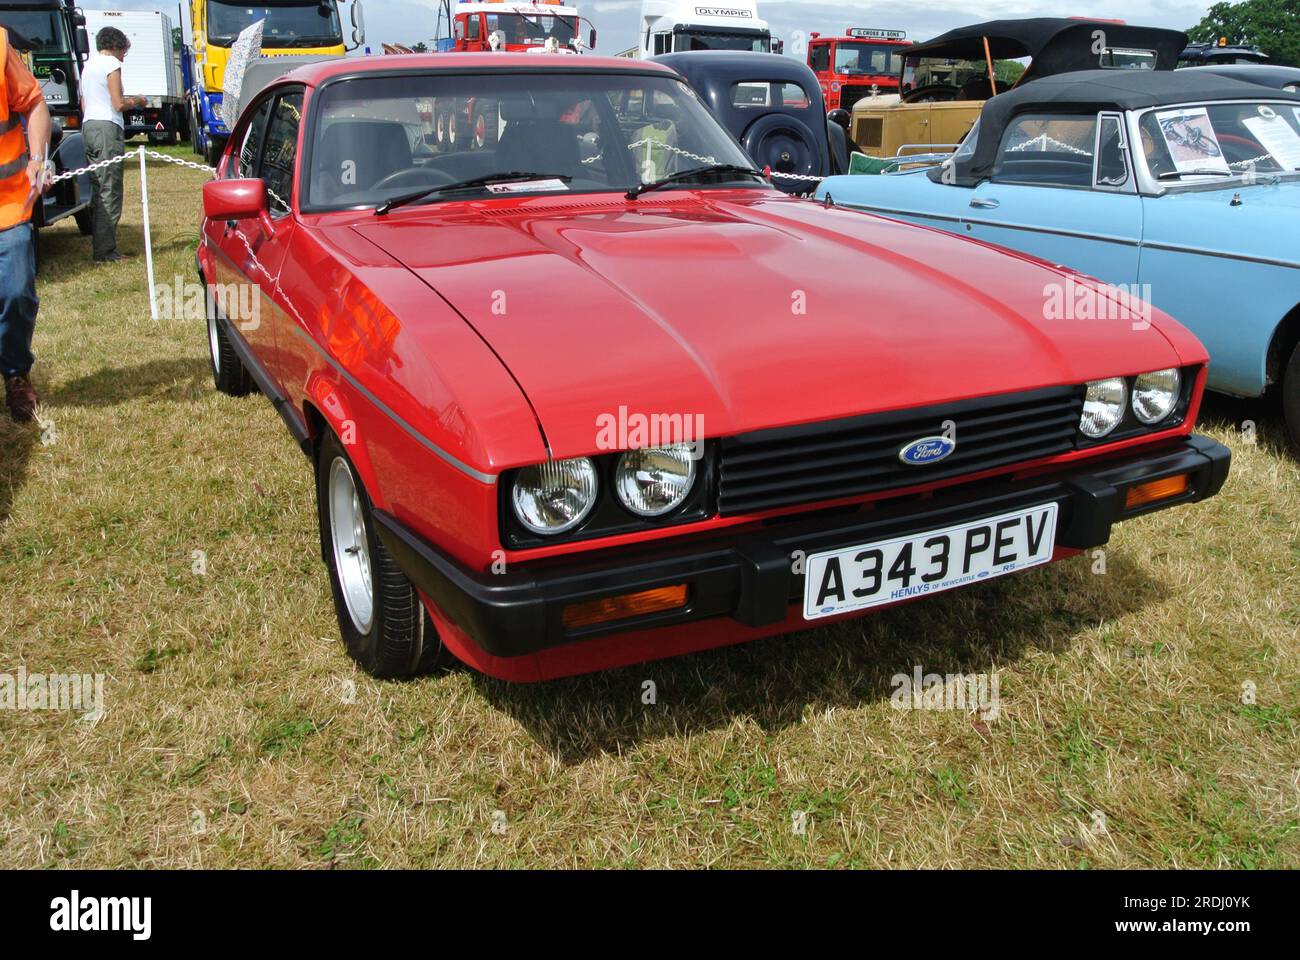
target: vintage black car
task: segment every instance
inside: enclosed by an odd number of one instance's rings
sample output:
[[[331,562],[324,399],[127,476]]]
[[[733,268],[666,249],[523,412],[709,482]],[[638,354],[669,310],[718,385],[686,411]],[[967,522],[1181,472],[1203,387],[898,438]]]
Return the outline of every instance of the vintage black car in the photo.
[[[1268,57],[1257,45],[1228,44],[1226,38],[1220,38],[1219,42],[1193,42],[1188,44],[1178,59],[1180,66],[1216,66],[1263,63],[1268,61]]]
[[[849,171],[849,146],[845,128],[847,113],[838,123],[828,118],[817,77],[806,64],[782,55],[739,51],[698,51],[667,54],[652,58],[680,73],[760,168],[771,168],[773,184],[789,194],[810,193],[816,186],[816,178]]]

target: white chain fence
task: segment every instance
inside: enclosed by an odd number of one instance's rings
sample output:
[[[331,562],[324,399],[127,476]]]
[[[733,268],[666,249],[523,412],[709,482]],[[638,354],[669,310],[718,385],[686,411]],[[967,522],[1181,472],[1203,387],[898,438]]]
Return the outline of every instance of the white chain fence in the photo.
[[[151,317],[155,322],[159,319],[151,237],[146,158],[150,157],[172,164],[204,172],[214,178],[217,171],[209,166],[165,154],[140,146],[123,154],[54,176],[48,183],[52,185],[119,164],[134,158],[138,159],[140,166],[142,207],[144,228],[144,246],[150,302]]]
[[[154,158],[169,163],[205,172],[214,177],[217,171],[209,166],[175,157],[142,147],[125,152],[121,155],[91,164],[81,168],[58,174],[50,182],[54,184],[134,159],[142,155]]]

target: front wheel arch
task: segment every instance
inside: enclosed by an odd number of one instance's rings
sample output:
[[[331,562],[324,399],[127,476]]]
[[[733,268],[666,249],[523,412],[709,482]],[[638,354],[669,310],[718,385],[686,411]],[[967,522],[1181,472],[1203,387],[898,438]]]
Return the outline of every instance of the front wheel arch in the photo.
[[[1266,356],[1266,383],[1270,385],[1279,385],[1286,370],[1286,366],[1297,345],[1300,345],[1300,304],[1296,304],[1283,318],[1273,332]]]

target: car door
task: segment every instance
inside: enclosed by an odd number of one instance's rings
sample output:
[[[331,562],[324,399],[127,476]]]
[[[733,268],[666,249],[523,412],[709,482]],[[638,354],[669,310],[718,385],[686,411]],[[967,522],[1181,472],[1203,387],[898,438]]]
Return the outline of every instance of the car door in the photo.
[[[257,221],[211,221],[206,224],[206,239],[210,247],[215,249],[214,275],[211,279],[213,296],[238,337],[252,350],[259,364],[265,365],[273,344],[270,327],[261,322],[260,291],[254,276],[256,269],[250,252],[249,227],[258,230]],[[251,107],[232,134],[232,143],[238,144],[222,168],[221,176],[228,179],[256,179],[266,126],[274,98],[268,98],[259,106]]]
[[[279,384],[281,364],[277,331],[286,310],[285,299],[278,286],[279,275],[294,228],[292,212],[294,169],[297,153],[303,95],[300,88],[270,95],[249,109],[247,128],[234,134],[241,146],[225,171],[226,176],[262,180],[266,183],[269,220],[253,219],[210,225],[218,251],[218,281],[224,313],[253,350],[257,362]]]
[[[297,227],[294,211],[297,163],[304,97],[302,88],[289,88],[276,96],[268,118],[257,175],[266,183],[270,227],[254,221],[244,221],[242,226],[249,239],[249,252],[256,265],[253,275],[261,294],[263,319],[269,319],[271,328],[268,337],[269,371],[277,383],[283,383],[285,338],[289,337],[291,318],[296,310],[291,298],[278,282]]]
[[[990,178],[971,191],[963,216],[967,235],[1031,254],[1116,285],[1137,284],[1143,213],[1122,116],[1114,112],[1083,116],[1031,114],[1018,117],[1006,127]]]

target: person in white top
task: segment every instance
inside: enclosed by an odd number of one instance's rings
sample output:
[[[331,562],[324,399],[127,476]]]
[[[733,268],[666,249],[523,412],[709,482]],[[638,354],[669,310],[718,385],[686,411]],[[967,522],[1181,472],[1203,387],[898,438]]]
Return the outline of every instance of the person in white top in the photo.
[[[140,96],[126,96],[123,91],[121,68],[130,46],[129,40],[120,30],[106,26],[96,36],[97,54],[89,59],[82,73],[83,138],[89,164],[120,157],[124,152],[124,110],[147,105],[147,98]],[[96,263],[115,262],[125,258],[116,248],[116,233],[122,210],[123,184],[123,164],[119,162],[92,173],[92,229],[93,257]]]

